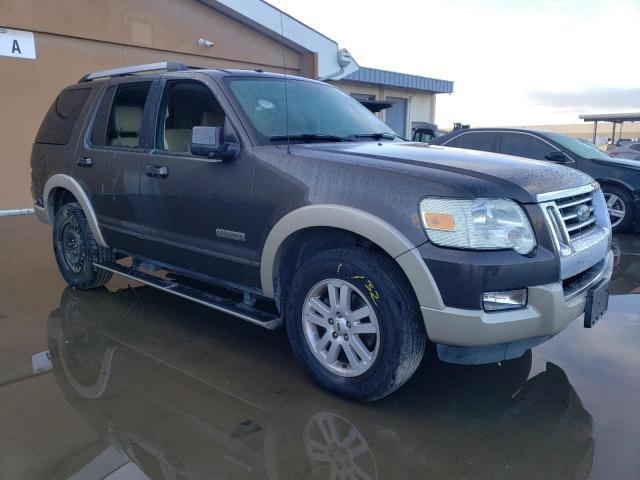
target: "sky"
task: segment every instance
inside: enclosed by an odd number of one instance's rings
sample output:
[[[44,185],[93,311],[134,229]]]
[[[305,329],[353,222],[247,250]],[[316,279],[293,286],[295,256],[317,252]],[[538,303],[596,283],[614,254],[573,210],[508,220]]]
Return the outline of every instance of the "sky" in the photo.
[[[437,95],[436,121],[440,127],[450,127],[453,122],[469,123],[473,126],[498,126],[579,123],[578,114],[640,111],[640,0],[437,0],[271,0],[272,4],[337,42],[341,48],[347,48],[360,66],[376,68],[454,81],[454,93]]]

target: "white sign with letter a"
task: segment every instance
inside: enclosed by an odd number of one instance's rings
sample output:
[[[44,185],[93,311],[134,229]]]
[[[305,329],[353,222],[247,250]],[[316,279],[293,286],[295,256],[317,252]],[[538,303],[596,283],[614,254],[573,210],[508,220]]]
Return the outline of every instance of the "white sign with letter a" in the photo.
[[[7,29],[0,27],[0,55],[20,58],[35,59],[36,57],[34,34],[31,32]]]

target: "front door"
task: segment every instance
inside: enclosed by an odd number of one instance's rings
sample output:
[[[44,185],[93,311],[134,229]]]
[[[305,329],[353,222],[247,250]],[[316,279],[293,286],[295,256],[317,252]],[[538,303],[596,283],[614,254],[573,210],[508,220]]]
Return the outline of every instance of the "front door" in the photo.
[[[231,119],[214,94],[217,87],[212,80],[197,81],[191,80],[169,80],[165,82],[161,99],[156,108],[155,148],[143,155],[140,180],[145,222],[145,257],[195,273],[222,278],[244,285],[258,286],[259,258],[246,239],[248,216],[251,206],[251,187],[253,179],[253,156],[249,143],[239,137]],[[194,126],[223,126],[225,138],[234,137],[234,141],[241,144],[241,153],[237,159],[225,161],[215,160],[191,155],[191,135]]]
[[[142,248],[143,220],[139,184],[139,172],[142,152],[145,146],[143,117],[150,107],[150,93],[153,82],[148,80],[129,82],[117,85],[111,85],[104,89],[92,122],[88,122],[87,131],[78,147],[73,168],[73,176],[81,182],[89,195],[101,230],[108,245],[128,251],[137,252]]]

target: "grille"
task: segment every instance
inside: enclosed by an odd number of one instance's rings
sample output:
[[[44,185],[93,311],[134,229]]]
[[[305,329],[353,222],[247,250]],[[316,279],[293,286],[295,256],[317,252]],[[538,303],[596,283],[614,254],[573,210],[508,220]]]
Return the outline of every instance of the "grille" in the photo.
[[[595,208],[593,204],[593,192],[576,195],[559,199],[555,201],[556,205],[565,227],[570,241],[584,234],[596,226]]]

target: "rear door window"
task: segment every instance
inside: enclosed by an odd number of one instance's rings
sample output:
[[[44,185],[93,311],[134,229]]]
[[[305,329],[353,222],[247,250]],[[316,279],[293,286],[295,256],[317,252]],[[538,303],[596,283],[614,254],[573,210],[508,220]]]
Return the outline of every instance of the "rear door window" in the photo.
[[[469,133],[464,133],[455,138],[451,143],[447,144],[447,146],[454,146],[458,148],[462,148],[476,150],[491,152],[497,152],[497,134],[494,132],[467,132]]]
[[[117,86],[115,85],[110,85],[106,90],[100,102],[100,105],[95,115],[92,128],[90,140],[91,145],[96,146],[105,146],[107,143],[107,127],[109,123],[112,102]]]
[[[46,115],[36,136],[35,143],[62,145],[67,144],[79,115],[83,108],[91,91],[90,87],[62,91],[52,105]]]
[[[142,123],[145,105],[151,88],[152,82],[122,84],[117,87],[109,115],[104,142],[105,146],[129,148],[142,148]],[[103,137],[99,130],[92,132],[92,140],[95,138],[99,145]],[[95,122],[94,129],[100,129],[99,121]],[[105,95],[103,101],[109,101],[110,95]],[[99,111],[96,120],[99,120]]]
[[[501,138],[501,153],[521,157],[542,160],[546,160],[545,156],[556,149],[538,138],[528,134],[513,132],[508,133],[504,132]]]

